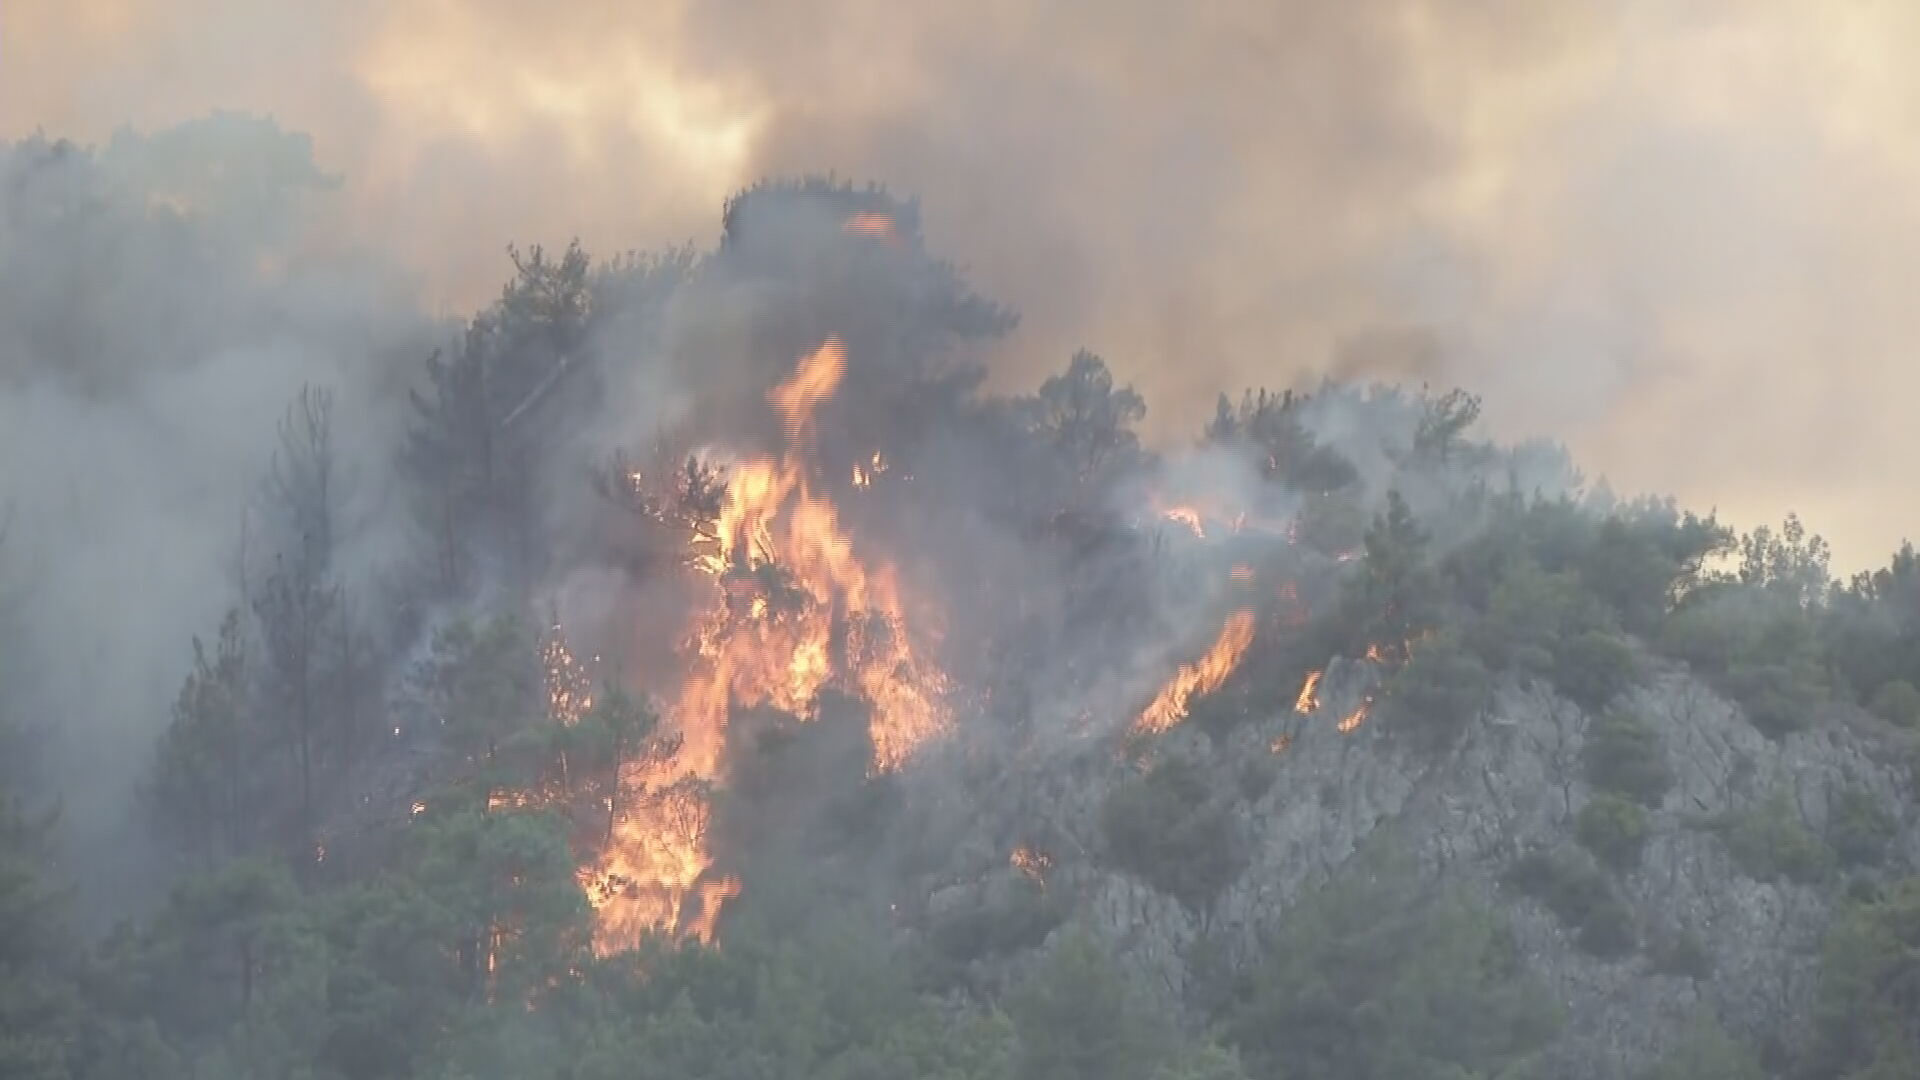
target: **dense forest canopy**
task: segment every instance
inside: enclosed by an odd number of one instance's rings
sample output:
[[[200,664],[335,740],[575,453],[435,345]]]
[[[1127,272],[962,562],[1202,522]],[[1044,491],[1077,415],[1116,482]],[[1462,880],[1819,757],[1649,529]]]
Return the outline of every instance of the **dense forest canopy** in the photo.
[[[1651,1077],[1896,1077],[1920,1063],[1920,900],[1909,811],[1863,781],[1823,809],[1817,831],[1784,793],[1715,815],[1670,805],[1692,767],[1636,696],[1684,672],[1774,748],[1843,737],[1910,795],[1920,751],[1920,556],[1907,544],[1881,569],[1834,581],[1825,544],[1796,518],[1742,536],[1693,511],[1588,485],[1558,446],[1485,441],[1469,390],[1342,383],[1228,389],[1188,444],[1154,450],[1137,435],[1150,403],[1084,349],[1026,393],[989,393],[979,350],[1019,324],[925,246],[915,203],[826,177],[765,182],[727,201],[718,246],[596,258],[586,246],[509,248],[498,299],[451,328],[373,290],[373,268],[288,258],[299,198],[328,184],[298,139],[230,117],[193,133],[243,168],[188,168],[204,150],[122,140],[97,151],[40,138],[0,148],[0,415],[52,440],[51,414],[107,446],[16,482],[0,562],[0,1077],[492,1077],[1441,1078],[1551,1075],[1568,1016],[1524,943],[1531,911],[1595,963],[1713,987],[1711,950],[1647,923],[1632,905],[1635,873],[1682,816],[1742,878],[1832,905],[1808,1008],[1781,1039],[1717,1016],[1715,995],[1633,1064]],[[1385,823],[1290,894],[1234,901],[1288,805],[1342,806],[1337,773],[1297,792],[1275,788],[1281,769],[1321,737],[1417,776],[1440,775],[1506,724],[1521,692],[1579,719],[1562,845],[1519,836],[1488,887],[1447,876]],[[165,691],[129,707],[115,695],[147,689],[86,627],[118,611],[86,577],[140,567],[142,626],[182,629]],[[1184,931],[1179,986],[1116,940],[1113,896]],[[59,842],[61,817],[82,803],[113,805],[121,848]],[[116,710],[160,724],[63,744],[64,710]],[[72,890],[120,881],[107,928],[80,924]],[[103,877],[59,852],[104,859],[137,844],[139,874]],[[128,454],[189,469],[150,478]]]

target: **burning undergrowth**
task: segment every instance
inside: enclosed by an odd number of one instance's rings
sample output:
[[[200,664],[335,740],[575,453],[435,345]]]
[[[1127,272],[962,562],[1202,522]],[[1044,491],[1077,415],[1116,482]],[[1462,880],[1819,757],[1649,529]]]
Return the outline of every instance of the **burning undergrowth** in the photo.
[[[593,643],[594,664],[552,645],[546,655],[552,724],[565,731],[587,718],[615,735],[594,783],[499,792],[502,803],[571,804],[583,887],[598,913],[597,949],[623,951],[651,930],[709,939],[725,902],[753,886],[754,866],[818,849],[822,832],[856,838],[831,856],[849,864],[884,858],[899,801],[955,783],[949,764],[1032,759],[1154,737],[1248,704],[1267,681],[1288,683],[1273,699],[1315,713],[1317,669],[1331,653],[1365,644],[1331,640],[1313,630],[1364,561],[1362,540],[1380,485],[1314,433],[1316,398],[1264,394],[1222,407],[1197,449],[1156,457],[1132,434],[1146,404],[1086,352],[1028,396],[989,396],[975,346],[1012,328],[1012,316],[968,291],[957,273],[923,251],[914,208],[880,192],[812,183],[756,188],[729,205],[720,250],[676,265],[669,296],[648,301],[659,325],[635,338],[631,315],[604,314],[554,370],[591,392],[554,391],[541,424],[571,433],[550,448],[548,518],[565,538],[537,577],[558,600],[564,629]],[[1432,422],[1433,407],[1375,392],[1343,405],[1393,415],[1405,430],[1403,457],[1460,432]],[[597,502],[582,510],[579,464],[592,460]],[[1342,702],[1341,731],[1358,729],[1365,715]]]

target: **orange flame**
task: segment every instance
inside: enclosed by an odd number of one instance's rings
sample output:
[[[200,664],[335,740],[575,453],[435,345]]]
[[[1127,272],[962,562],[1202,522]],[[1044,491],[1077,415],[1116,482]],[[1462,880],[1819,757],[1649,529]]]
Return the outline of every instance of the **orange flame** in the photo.
[[[887,463],[882,454],[875,452],[867,464],[854,464],[852,472],[852,485],[857,488],[869,488],[875,479],[887,470]]]
[[[1201,517],[1197,509],[1185,505],[1168,508],[1162,512],[1163,518],[1183,525],[1198,538],[1204,539],[1206,535]]]
[[[1308,714],[1318,707],[1316,691],[1323,674],[1322,670],[1316,670],[1309,673],[1306,677],[1302,688],[1295,703],[1295,712],[1302,714]]]
[[[801,360],[793,376],[769,392],[767,400],[786,425],[787,451],[778,459],[751,459],[732,469],[714,530],[696,539],[695,565],[716,578],[710,605],[696,615],[686,636],[690,666],[670,715],[676,738],[671,752],[634,762],[620,779],[620,808],[611,814],[610,840],[599,863],[581,874],[598,916],[597,949],[604,953],[629,949],[646,930],[663,929],[708,941],[723,904],[740,891],[737,878],[713,875],[707,836],[711,810],[706,790],[725,777],[726,726],[733,706],[768,706],[810,721],[822,689],[837,685],[869,703],[873,772],[898,769],[921,743],[947,727],[945,674],[917,653],[907,634],[907,611],[892,567],[863,562],[840,527],[836,508],[811,485],[815,409],[834,395],[846,373],[845,342],[835,336]],[[875,453],[867,470],[855,469],[855,486],[865,486],[887,463]]]
[[[1047,854],[1022,845],[1010,854],[1010,865],[1032,881],[1045,888],[1045,875],[1052,865],[1052,860]]]
[[[847,218],[843,225],[843,232],[889,242],[896,240],[895,224],[890,216],[877,212],[857,212]]]
[[[1356,709],[1341,720],[1337,726],[1337,730],[1342,734],[1348,734],[1360,727],[1367,717],[1373,700],[1372,694],[1365,695]]]
[[[1255,616],[1251,610],[1241,609],[1230,615],[1219,636],[1201,659],[1180,668],[1164,686],[1133,726],[1135,733],[1158,734],[1172,728],[1185,718],[1191,698],[1218,688],[1232,672],[1251,643],[1255,629]]]
[[[540,647],[550,719],[565,726],[572,726],[593,707],[591,675],[571,654],[562,628],[555,624]]]

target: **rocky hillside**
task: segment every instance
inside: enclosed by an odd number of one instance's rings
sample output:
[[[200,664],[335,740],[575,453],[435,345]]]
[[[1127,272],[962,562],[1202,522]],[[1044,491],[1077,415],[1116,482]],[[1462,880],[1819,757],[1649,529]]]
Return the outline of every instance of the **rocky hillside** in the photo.
[[[1368,843],[1390,836],[1414,856],[1424,888],[1457,884],[1498,910],[1567,1022],[1545,1059],[1551,1075],[1605,1080],[1636,1075],[1685,1034],[1698,1005],[1708,1004],[1730,1031],[1777,1054],[1804,1040],[1816,991],[1821,944],[1849,885],[1886,881],[1920,864],[1909,769],[1888,761],[1897,739],[1880,720],[1838,705],[1779,741],[1763,736],[1736,706],[1676,664],[1666,664],[1607,714],[1593,715],[1541,684],[1505,683],[1456,745],[1432,755],[1382,721],[1342,734],[1335,724],[1382,682],[1377,664],[1334,661],[1321,684],[1320,707],[1306,715],[1278,708],[1223,736],[1185,730],[1155,752],[1188,760],[1220,788],[1254,772],[1256,789],[1236,791],[1219,827],[1244,838],[1243,867],[1201,906],[1181,902],[1178,882],[1155,882],[1112,866],[1100,808],[1139,773],[1132,767],[1106,769],[1082,785],[1064,785],[1034,773],[1009,775],[975,854],[994,869],[933,892],[935,913],[956,913],[1016,887],[1022,871],[987,856],[988,835],[1050,834],[1046,887],[1072,895],[1071,910],[1097,929],[1165,1003],[1189,1007],[1199,990],[1196,953],[1218,940],[1233,964],[1248,965],[1294,901],[1347,871]],[[1618,753],[1646,756],[1620,765]]]

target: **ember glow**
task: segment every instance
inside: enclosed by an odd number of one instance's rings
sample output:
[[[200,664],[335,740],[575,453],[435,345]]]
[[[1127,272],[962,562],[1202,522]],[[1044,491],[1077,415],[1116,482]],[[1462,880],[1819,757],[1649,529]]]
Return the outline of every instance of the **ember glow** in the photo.
[[[722,905],[740,891],[737,877],[715,874],[708,839],[712,786],[726,781],[727,723],[734,707],[771,707],[805,721],[816,718],[820,691],[835,688],[867,703],[874,773],[896,769],[925,741],[948,728],[945,674],[915,648],[897,576],[891,565],[865,560],[840,526],[836,507],[817,486],[815,410],[834,395],[846,373],[846,344],[836,336],[802,359],[793,375],[768,393],[768,403],[783,423],[787,446],[781,457],[747,459],[731,469],[716,522],[692,531],[688,563],[713,579],[707,604],[693,613],[684,641],[687,670],[670,715],[672,733],[663,750],[629,762],[620,778],[605,853],[580,875],[598,914],[597,948],[604,953],[631,948],[643,932],[660,929],[708,941]],[[876,453],[853,481],[863,488],[887,463]]]
[[[1162,688],[1133,726],[1133,732],[1141,734],[1157,734],[1171,729],[1186,717],[1191,697],[1211,692],[1219,687],[1233,671],[1251,643],[1255,629],[1254,611],[1242,609],[1231,614],[1213,644],[1199,660],[1180,668]]]
[[[892,242],[897,238],[893,219],[886,214],[875,212],[862,212],[851,215],[843,224],[843,232],[888,242]]]

